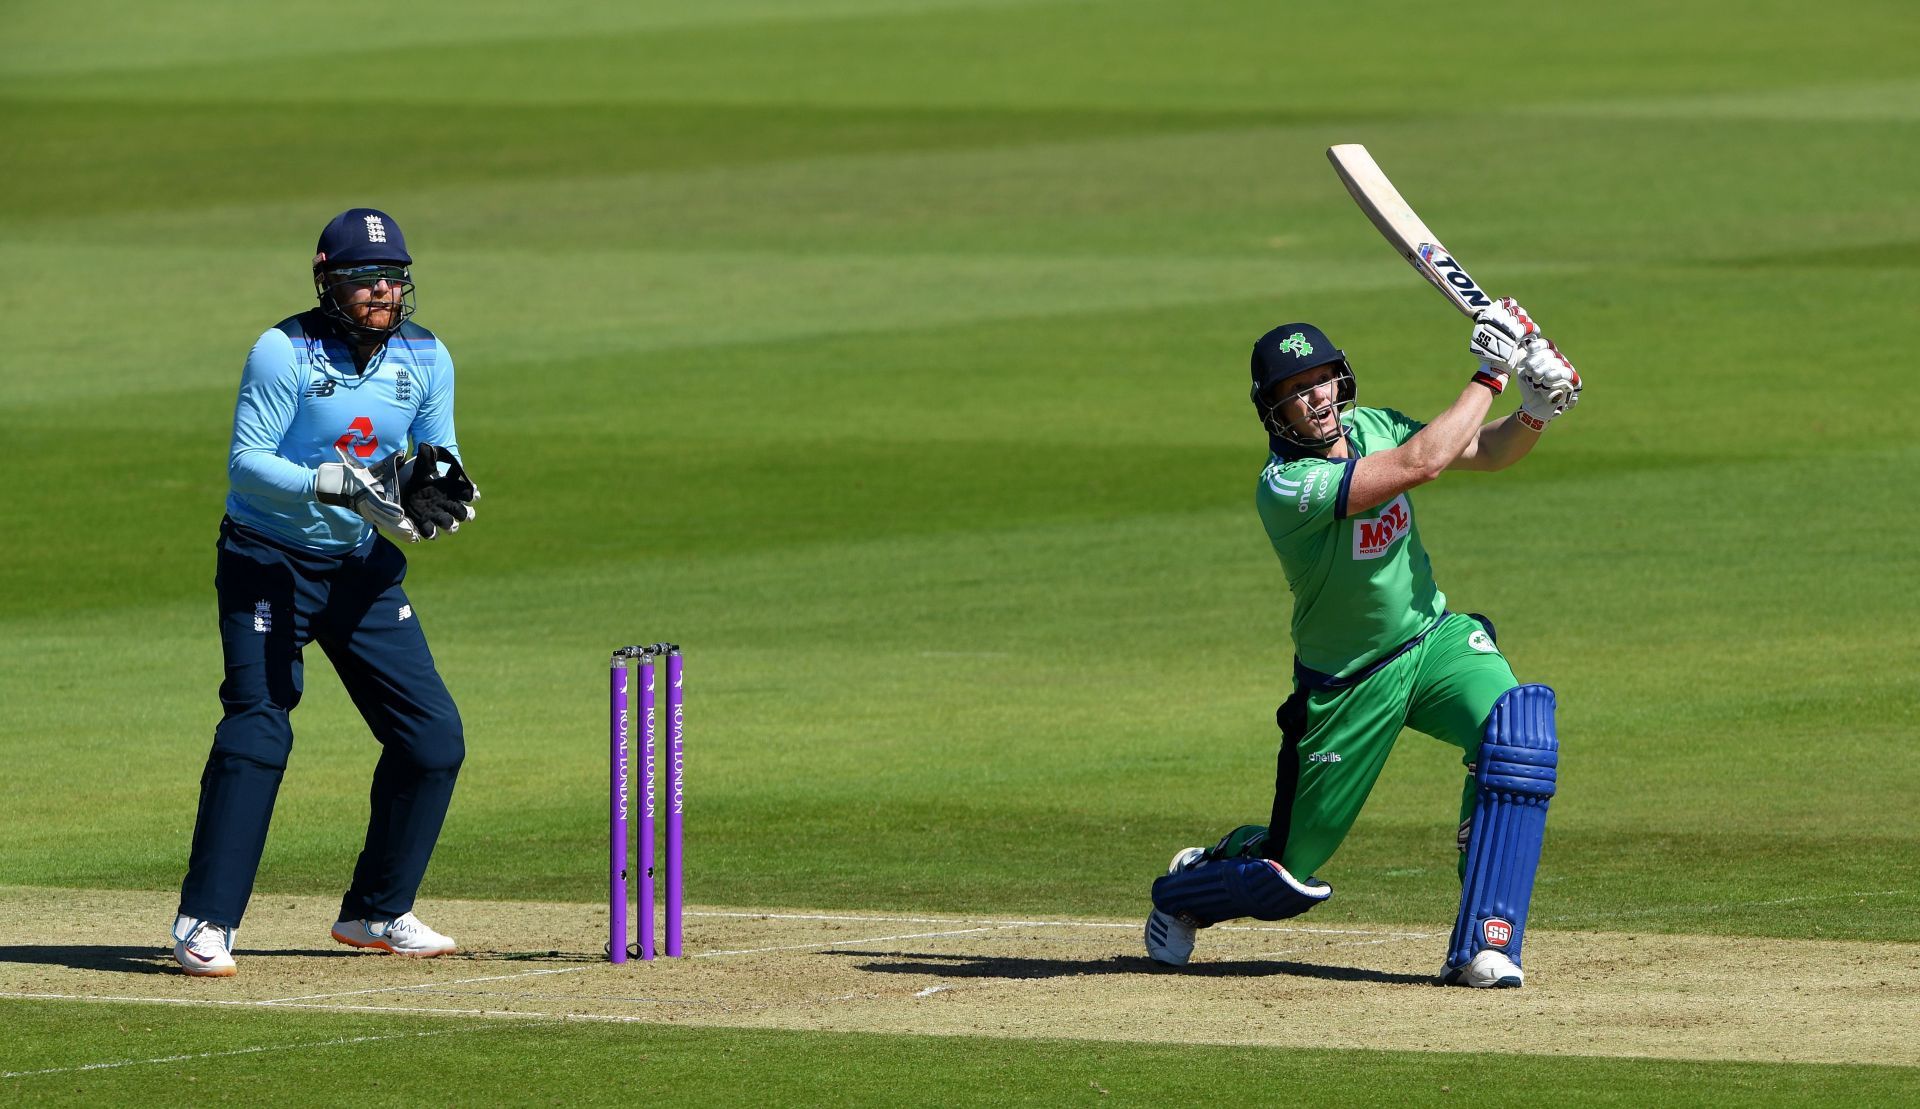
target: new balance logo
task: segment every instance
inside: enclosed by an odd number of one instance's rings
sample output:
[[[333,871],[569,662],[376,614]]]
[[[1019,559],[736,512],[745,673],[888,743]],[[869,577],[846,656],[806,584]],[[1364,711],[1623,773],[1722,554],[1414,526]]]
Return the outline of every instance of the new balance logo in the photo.
[[[397,617],[398,621],[405,621],[411,618],[413,614],[410,604],[399,606]]]
[[[333,396],[337,387],[333,380],[326,378],[322,378],[314,382],[305,395],[310,398],[325,398]]]
[[[364,217],[369,243],[386,243],[386,231],[381,217],[371,214]]]

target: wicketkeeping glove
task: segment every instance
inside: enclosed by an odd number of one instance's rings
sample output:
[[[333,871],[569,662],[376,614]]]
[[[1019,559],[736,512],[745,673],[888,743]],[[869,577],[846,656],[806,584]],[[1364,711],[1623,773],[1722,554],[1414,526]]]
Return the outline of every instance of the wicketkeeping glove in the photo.
[[[1524,308],[1511,298],[1501,298],[1492,306],[1477,313],[1470,342],[1470,351],[1482,361],[1472,380],[1485,386],[1497,395],[1505,389],[1509,373],[1514,372],[1526,355],[1529,342],[1540,334],[1540,329]]]
[[[336,451],[342,461],[338,463],[324,463],[318,467],[315,496],[320,503],[351,509],[381,532],[397,542],[413,543],[420,539],[419,531],[402,506],[398,493],[401,487],[400,472],[403,452],[396,451],[372,467],[365,466],[345,449],[336,445]]]
[[[400,500],[407,517],[423,538],[435,539],[441,529],[457,533],[461,524],[476,518],[472,503],[479,498],[479,491],[451,452],[432,444],[421,444],[414,458],[401,465],[399,478]]]
[[[1532,342],[1516,371],[1522,387],[1521,407],[1516,416],[1523,424],[1537,432],[1543,431],[1546,424],[1578,402],[1582,385],[1581,376],[1551,341],[1543,337]]]
[[[451,452],[432,444],[422,444],[412,460],[398,450],[372,467],[365,467],[346,450],[336,447],[342,462],[321,464],[316,480],[316,499],[323,503],[352,509],[392,540],[409,543],[437,538],[441,530],[458,531],[459,525],[476,517],[470,502],[479,499],[479,492]]]

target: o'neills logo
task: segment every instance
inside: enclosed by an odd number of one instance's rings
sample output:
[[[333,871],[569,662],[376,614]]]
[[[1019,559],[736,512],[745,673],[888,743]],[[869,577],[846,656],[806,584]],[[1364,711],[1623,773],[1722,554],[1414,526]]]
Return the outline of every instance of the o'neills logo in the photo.
[[[1353,558],[1357,560],[1372,559],[1382,556],[1403,536],[1410,530],[1412,522],[1410,504],[1403,493],[1389,503],[1372,518],[1355,520],[1353,534]]]
[[[1483,936],[1487,946],[1494,948],[1506,948],[1511,939],[1513,928],[1512,923],[1500,918],[1489,918],[1482,924]]]

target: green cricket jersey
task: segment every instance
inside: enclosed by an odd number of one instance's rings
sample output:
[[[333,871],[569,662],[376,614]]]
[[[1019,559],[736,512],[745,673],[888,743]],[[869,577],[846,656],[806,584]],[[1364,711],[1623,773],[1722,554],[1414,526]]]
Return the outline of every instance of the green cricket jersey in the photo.
[[[1336,676],[1349,676],[1428,628],[1442,615],[1445,604],[1415,525],[1411,501],[1405,493],[1349,519],[1343,515],[1354,460],[1400,445],[1425,425],[1391,409],[1355,408],[1342,417],[1354,458],[1344,459],[1271,456],[1261,475],[1256,497],[1258,510],[1294,596],[1292,635],[1300,662],[1309,669]]]

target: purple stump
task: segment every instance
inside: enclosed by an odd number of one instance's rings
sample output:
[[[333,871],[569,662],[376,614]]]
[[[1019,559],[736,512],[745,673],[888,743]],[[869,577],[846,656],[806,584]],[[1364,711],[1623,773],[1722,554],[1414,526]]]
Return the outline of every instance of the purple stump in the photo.
[[[657,761],[656,676],[655,657],[650,648],[640,654],[640,676],[642,729],[640,787],[641,794],[637,868],[640,884],[638,911],[639,923],[639,958],[650,961],[655,958],[655,901],[654,880],[656,800],[655,778]]]
[[[666,956],[681,957],[683,942],[683,892],[682,881],[684,790],[682,657],[678,647],[673,647],[667,655],[668,773],[667,819],[665,837],[666,871]]]
[[[623,652],[615,652],[610,665],[610,750],[609,899],[610,937],[608,949],[610,962],[618,964],[627,961],[628,935],[627,871],[629,714],[627,660]]]

